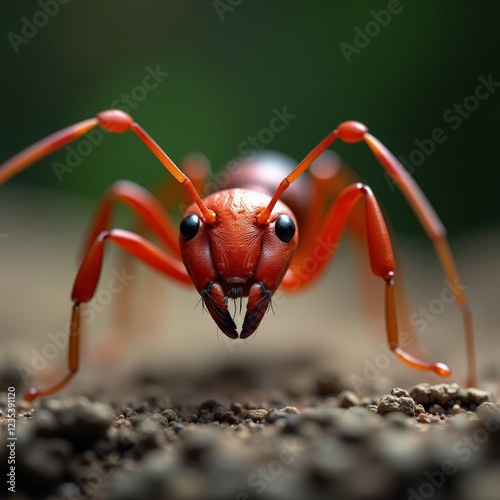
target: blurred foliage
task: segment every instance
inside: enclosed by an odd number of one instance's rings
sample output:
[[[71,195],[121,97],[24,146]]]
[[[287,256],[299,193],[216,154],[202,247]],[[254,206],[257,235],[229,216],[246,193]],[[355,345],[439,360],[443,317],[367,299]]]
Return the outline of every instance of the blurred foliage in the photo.
[[[95,114],[141,83],[149,66],[170,74],[130,111],[177,163],[192,150],[205,153],[218,170],[237,154],[238,144],[268,125],[274,107],[298,115],[268,146],[300,159],[337,124],[346,119],[358,119],[368,124],[372,132],[396,154],[406,157],[416,148],[414,140],[428,138],[436,127],[444,128],[449,137],[412,172],[450,231],[455,232],[498,221],[500,212],[497,191],[499,173],[496,147],[500,89],[493,93],[454,131],[443,119],[444,112],[474,93],[480,75],[500,82],[498,17],[500,10],[498,2],[443,1],[439,2],[400,0],[400,10],[376,35],[347,62],[339,44],[354,44],[354,37],[371,22],[370,29],[376,30],[373,11],[379,12],[398,1],[323,2],[226,0],[202,2],[191,0],[161,1],[71,1],[54,7],[55,0],[0,2],[2,119],[0,125],[0,160],[6,159],[28,145],[54,131]],[[53,161],[64,162],[67,153],[62,150],[16,178],[15,182],[35,183],[96,198],[115,179],[128,178],[151,188],[165,172],[134,136],[128,136],[107,136],[74,170],[59,181],[52,168]],[[333,147],[371,185],[399,232],[422,232],[401,196],[391,190],[383,174],[365,146],[337,144]],[[13,50],[12,33],[22,36],[23,26],[42,10],[42,4],[59,10],[36,34]]]

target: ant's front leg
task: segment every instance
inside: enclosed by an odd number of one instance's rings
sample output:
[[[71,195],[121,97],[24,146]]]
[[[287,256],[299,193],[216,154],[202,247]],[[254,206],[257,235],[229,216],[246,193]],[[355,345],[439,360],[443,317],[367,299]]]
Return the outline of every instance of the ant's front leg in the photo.
[[[70,332],[68,367],[68,373],[62,380],[48,388],[43,390],[32,388],[25,393],[24,399],[31,401],[37,398],[53,395],[63,389],[74,376],[79,369],[79,350],[81,330],[80,311],[80,306],[90,300],[94,295],[99,279],[103,262],[104,246],[105,242],[109,240],[143,262],[180,282],[189,283],[190,279],[183,263],[168,254],[144,238],[132,232],[116,229],[102,231],[94,240],[87,251],[76,277],[72,293],[73,303]]]

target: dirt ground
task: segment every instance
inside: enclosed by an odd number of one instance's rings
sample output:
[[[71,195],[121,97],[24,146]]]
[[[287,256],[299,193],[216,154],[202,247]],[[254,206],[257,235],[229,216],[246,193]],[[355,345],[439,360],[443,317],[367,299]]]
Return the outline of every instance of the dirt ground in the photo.
[[[387,394],[378,394],[372,386],[369,396],[360,397],[350,389],[340,372],[317,372],[312,359],[296,359],[281,363],[271,361],[222,366],[194,377],[190,371],[146,368],[121,384],[122,390],[110,395],[95,389],[85,396],[57,396],[35,405],[19,402],[15,422],[15,447],[1,446],[0,460],[2,476],[9,479],[8,458],[15,457],[15,499],[168,499],[333,499],[415,499],[494,500],[500,496],[500,406],[496,397],[480,389],[461,389],[457,384],[420,384],[408,390],[394,388]],[[7,394],[0,394],[2,441],[6,439],[9,418]]]
[[[30,404],[20,400],[28,378],[43,388],[64,372],[64,334],[71,306],[68,296],[75,270],[75,254],[89,214],[84,202],[7,190],[0,203],[1,232],[2,280],[0,287],[2,352],[0,358],[0,473],[7,479],[0,488],[0,498],[29,499],[234,499],[409,499],[498,500],[500,496],[500,417],[497,325],[500,319],[496,286],[500,278],[496,255],[499,239],[496,232],[480,233],[452,242],[471,301],[477,334],[479,378],[476,390],[463,387],[466,369],[460,318],[455,304],[442,301],[447,287],[429,249],[410,243],[402,246],[412,311],[428,322],[418,338],[437,359],[450,363],[455,373],[450,381],[408,369],[390,355],[383,339],[383,322],[376,312],[364,316],[365,304],[350,254],[352,249],[346,242],[326,278],[308,293],[288,298],[277,296],[275,314],[268,314],[254,338],[233,344],[218,333],[209,316],[196,307],[197,297],[192,291],[164,283],[140,267],[123,275],[116,253],[105,266],[100,290],[110,290],[111,277],[122,276],[123,296],[102,292],[89,307],[80,373],[62,394]],[[110,344],[102,340],[116,333],[117,304],[128,325]],[[15,436],[10,422],[8,387],[15,388]],[[14,477],[11,473],[9,459],[14,459]],[[12,476],[16,492],[8,491]],[[28,223],[37,212],[37,224]]]

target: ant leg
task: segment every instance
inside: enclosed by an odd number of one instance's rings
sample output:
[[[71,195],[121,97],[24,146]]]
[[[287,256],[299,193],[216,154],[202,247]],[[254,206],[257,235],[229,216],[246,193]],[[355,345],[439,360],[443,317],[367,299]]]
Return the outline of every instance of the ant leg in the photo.
[[[356,203],[363,196],[365,200],[365,222],[367,233],[367,240],[371,267],[373,274],[384,279],[386,284],[385,305],[386,325],[389,347],[401,361],[414,368],[422,370],[433,371],[442,376],[448,376],[452,373],[448,366],[442,363],[429,363],[413,356],[402,349],[399,344],[399,336],[394,285],[396,276],[393,252],[388,231],[378,203],[370,188],[363,184],[359,183],[347,187],[339,196],[330,209],[320,232],[320,238],[323,243],[323,256],[316,258],[316,271],[305,275],[298,274],[295,269],[291,267],[283,279],[282,284],[286,289],[296,289],[304,286],[319,273],[323,272],[328,262],[333,256],[348,218]]]
[[[70,334],[68,366],[68,374],[61,380],[47,389],[42,390],[34,388],[29,389],[23,397],[30,402],[39,397],[44,397],[52,395],[64,388],[77,372],[79,367],[79,345],[81,333],[80,312],[80,305],[89,301],[93,296],[97,287],[103,262],[104,248],[104,243],[109,240],[143,262],[166,275],[180,282],[190,282],[190,279],[182,262],[174,258],[147,240],[131,232],[117,229],[101,232],[93,242],[86,253],[75,280],[72,295],[73,303]]]
[[[318,244],[318,235],[321,229],[321,224],[330,205],[346,187],[360,181],[360,177],[334,152],[326,149],[311,165],[309,170],[314,189],[313,203],[306,219],[312,223],[307,225],[307,240],[301,253],[301,245],[304,236],[301,230],[298,250],[294,258],[297,263],[303,262],[308,256],[313,255]],[[354,245],[356,269],[359,276],[360,289],[365,307],[370,317],[380,318],[379,308],[373,299],[376,295],[378,290],[363,264],[368,256],[368,244],[364,208],[362,204],[355,204],[352,209],[347,222],[347,228]],[[396,264],[398,269],[398,279],[395,285],[397,306],[399,311],[400,329],[408,338],[407,344],[418,357],[429,358],[431,353],[420,342],[410,321],[410,307],[404,284],[404,273],[400,262],[395,251]],[[393,247],[397,247],[394,241],[394,233],[389,226]]]
[[[153,195],[138,185],[127,181],[118,181],[108,190],[95,216],[94,228],[87,239],[90,243],[101,231],[110,228],[112,205],[116,202],[121,202],[127,205],[139,215],[139,220],[132,227],[133,232],[144,237],[153,232],[177,258],[181,259],[178,241],[178,229],[167,215],[177,206],[181,215],[191,203],[187,192],[179,189],[177,184],[168,176],[162,176],[160,183],[153,190]],[[127,350],[133,339],[134,327],[130,327],[133,321],[140,325],[143,333],[156,331],[154,326],[158,324],[159,311],[164,310],[164,302],[159,280],[145,272],[141,278],[147,281],[141,285],[148,290],[148,300],[143,302],[139,308],[133,308],[137,287],[126,287],[113,304],[113,316],[110,327],[93,347],[92,357],[102,364],[108,365],[121,357]],[[206,157],[200,154],[192,153],[182,160],[181,168],[191,180],[196,190],[200,193],[210,174],[210,165]],[[134,266],[134,260],[130,254],[123,252],[119,257],[120,261],[119,268],[131,273]],[[131,311],[137,311],[133,316]]]
[[[95,214],[83,248],[85,254],[93,242],[101,232],[110,229],[115,203],[122,203],[131,209],[139,219],[137,226],[138,230],[134,232],[144,235],[146,232],[150,232],[160,240],[174,257],[181,259],[178,240],[178,229],[167,214],[162,205],[151,193],[142,187],[132,182],[123,180],[114,183],[105,193]],[[120,295],[113,307],[114,311],[114,317],[111,322],[111,326],[99,339],[92,349],[92,357],[102,364],[108,364],[122,356],[132,338],[130,324],[133,294],[132,287],[127,287]],[[133,266],[132,258],[126,252],[121,258],[120,268],[129,271]],[[144,328],[145,332],[149,328]]]
[[[176,257],[180,259],[180,252],[178,240],[178,230],[166,213],[160,202],[148,191],[139,185],[130,181],[122,180],[114,183],[105,193],[93,218],[93,221],[84,246],[84,252],[88,251],[90,246],[99,234],[103,231],[108,229],[111,221],[114,203],[120,202],[129,207],[139,218],[144,226],[154,233],[165,245],[172,253]]]
[[[363,139],[369,147],[378,161],[390,176],[406,198],[433,244],[436,253],[461,311],[465,335],[467,359],[467,386],[474,386],[477,380],[476,369],[474,333],[472,315],[467,297],[464,290],[452,252],[448,243],[446,230],[425,195],[411,176],[394,156],[380,141],[370,134],[365,126],[356,122],[347,122],[339,126],[340,137],[344,139],[343,135],[347,135],[353,143]]]
[[[474,339],[474,333],[471,313],[467,297],[464,291],[453,256],[446,237],[446,230],[425,195],[409,173],[384,145],[368,132],[368,128],[361,123],[354,121],[348,121],[341,124],[331,132],[311,150],[290,174],[282,180],[268,205],[257,217],[257,221],[262,224],[266,223],[276,203],[286,189],[303,173],[310,167],[313,161],[337,139],[350,143],[355,143],[363,141],[368,145],[375,157],[386,172],[403,194],[410,205],[428,236],[433,243],[436,253],[461,311],[465,335],[468,373],[467,384],[472,387],[476,382],[476,369]]]

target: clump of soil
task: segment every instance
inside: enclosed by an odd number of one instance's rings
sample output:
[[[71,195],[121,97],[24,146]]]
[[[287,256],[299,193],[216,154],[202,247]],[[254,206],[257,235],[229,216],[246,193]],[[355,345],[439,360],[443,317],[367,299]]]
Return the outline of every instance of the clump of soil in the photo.
[[[500,406],[493,396],[477,388],[462,388],[455,384],[419,384],[406,390],[396,387],[388,394],[357,395],[344,385],[339,374],[315,374],[312,369],[305,370],[299,387],[290,383],[289,373],[283,368],[282,383],[266,387],[259,369],[233,367],[219,370],[190,381],[192,388],[177,387],[177,397],[167,391],[173,382],[160,374],[145,373],[126,389],[133,395],[126,400],[101,394],[73,397],[63,395],[45,400],[36,405],[18,404],[16,419],[16,498],[133,500],[138,499],[207,500],[286,499],[418,499],[489,500],[500,498]],[[6,397],[1,395],[0,431],[6,439]],[[0,448],[0,473],[7,474],[7,447]]]

